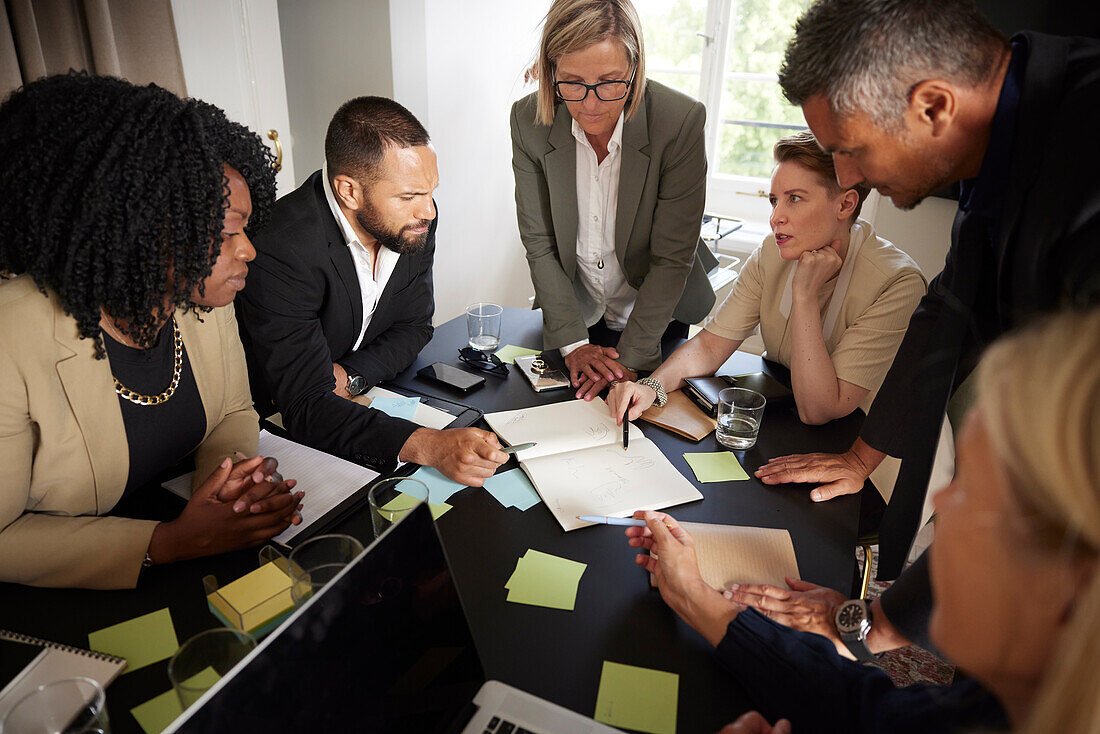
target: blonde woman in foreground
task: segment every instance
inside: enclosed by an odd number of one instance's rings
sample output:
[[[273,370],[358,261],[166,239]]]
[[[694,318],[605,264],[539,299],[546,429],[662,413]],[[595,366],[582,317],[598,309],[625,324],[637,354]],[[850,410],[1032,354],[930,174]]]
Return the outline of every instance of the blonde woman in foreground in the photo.
[[[759,709],[727,727],[729,732],[933,732],[1011,730],[1018,732],[1100,732],[1100,584],[1096,583],[1100,522],[1100,308],[1089,312],[1059,315],[1000,341],[989,350],[978,369],[978,398],[958,438],[956,474],[950,485],[934,497],[938,523],[930,557],[935,604],[931,622],[931,637],[945,655],[973,677],[949,686],[894,687],[883,671],[843,659],[825,637],[791,630],[707,587],[699,575],[691,537],[664,513],[646,512],[647,528],[628,528],[629,545],[655,553],[636,557],[639,564],[655,574],[665,602],[711,643]],[[1030,399],[1019,387],[1032,384],[1042,375],[1040,399]]]

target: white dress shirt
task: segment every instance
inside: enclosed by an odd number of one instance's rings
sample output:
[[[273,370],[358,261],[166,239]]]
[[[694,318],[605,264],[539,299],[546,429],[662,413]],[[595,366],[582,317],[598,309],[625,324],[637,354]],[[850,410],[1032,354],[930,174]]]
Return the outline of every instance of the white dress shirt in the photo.
[[[600,163],[589,140],[576,120],[572,121],[572,133],[576,140],[576,180],[578,211],[578,229],[576,250],[577,276],[573,284],[586,328],[590,327],[603,318],[609,328],[620,332],[624,329],[637,297],[637,290],[629,286],[616,256],[615,247],[616,214],[621,164],[621,145],[624,117],[621,113],[608,145],[608,155]],[[589,341],[585,339],[561,348],[563,357]]]
[[[378,243],[376,263],[370,252],[361,242],[340,208],[331,187],[327,164],[323,167],[324,189],[326,199],[352,257],[360,288],[363,305],[363,318],[359,335],[352,349],[359,349],[379,300],[392,274],[400,255]]]

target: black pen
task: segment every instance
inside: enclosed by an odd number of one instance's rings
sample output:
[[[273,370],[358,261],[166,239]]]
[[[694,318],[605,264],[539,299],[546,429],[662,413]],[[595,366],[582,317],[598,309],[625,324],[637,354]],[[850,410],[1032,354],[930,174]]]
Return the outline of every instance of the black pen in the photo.
[[[628,447],[628,439],[629,435],[628,430],[629,422],[624,415],[623,426],[623,446],[624,452]]]

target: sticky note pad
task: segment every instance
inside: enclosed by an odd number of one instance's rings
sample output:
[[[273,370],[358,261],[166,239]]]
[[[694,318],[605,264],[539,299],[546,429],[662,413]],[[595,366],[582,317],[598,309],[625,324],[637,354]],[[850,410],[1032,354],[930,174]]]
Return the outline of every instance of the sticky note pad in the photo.
[[[126,673],[169,657],[175,653],[179,646],[170,613],[168,607],[94,632],[89,634],[89,648],[95,651],[127,659]]]
[[[182,712],[180,701],[175,689],[171,689],[132,709],[131,713],[146,734],[158,734],[169,726]],[[220,679],[220,675],[211,667],[207,667],[199,673],[184,682],[184,686],[202,689],[211,687]]]
[[[575,604],[575,599],[580,578],[587,568],[586,564],[540,552],[532,549],[519,559],[516,570],[509,579],[505,586],[508,590],[507,600],[511,602],[573,611]]]
[[[654,734],[674,734],[676,730],[679,676],[673,673],[604,661],[594,716],[596,720],[609,725]]]
[[[505,507],[515,507],[525,511],[542,500],[523,471],[518,468],[494,475],[485,481],[484,486],[487,491]]]
[[[253,632],[293,608],[290,577],[274,563],[267,563],[257,569],[209,594],[208,600],[232,626],[247,632]]]
[[[537,355],[541,353],[540,350],[525,348],[512,345],[505,345],[494,353],[503,362],[509,364],[514,364],[515,357],[520,356]]]
[[[728,451],[704,453],[684,453],[684,457],[695,474],[698,481],[703,482],[739,481],[749,479],[748,475],[741,466],[733,453]]]
[[[429,504],[444,504],[451,496],[466,487],[446,477],[437,470],[430,467],[421,467],[412,474],[410,478],[419,480],[427,486],[429,493],[428,500]]]
[[[383,412],[393,417],[412,421],[420,401],[418,397],[391,397],[379,396],[372,399],[369,407]]]

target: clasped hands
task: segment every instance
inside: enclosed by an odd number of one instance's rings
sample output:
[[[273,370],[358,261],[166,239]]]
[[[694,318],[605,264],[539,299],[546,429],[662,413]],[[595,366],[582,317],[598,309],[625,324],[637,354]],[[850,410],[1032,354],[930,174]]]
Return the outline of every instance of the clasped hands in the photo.
[[[293,492],[297,480],[282,480],[276,473],[278,461],[271,457],[256,456],[233,462],[228,456],[195,491],[181,513],[175,520],[161,523],[155,528],[148,552],[154,563],[159,564],[230,551],[255,545],[274,537],[291,525],[301,523],[300,511],[304,492]]]
[[[590,401],[595,397],[608,385],[618,381],[633,381],[637,379],[637,373],[618,362],[619,354],[614,348],[588,344],[576,348],[563,358],[569,371],[571,384],[577,388],[576,398]]]

